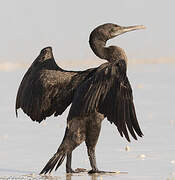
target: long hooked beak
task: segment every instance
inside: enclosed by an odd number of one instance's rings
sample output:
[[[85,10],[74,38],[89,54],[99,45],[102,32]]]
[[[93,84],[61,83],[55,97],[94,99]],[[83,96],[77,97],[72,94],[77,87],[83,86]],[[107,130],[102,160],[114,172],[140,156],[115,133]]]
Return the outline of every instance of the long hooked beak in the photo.
[[[137,25],[133,26],[128,26],[126,27],[122,26],[116,27],[116,31],[112,34],[112,37],[114,37],[127,32],[141,29],[146,29],[146,27],[142,25]]]
[[[146,29],[146,27],[142,25],[137,25],[133,26],[123,27],[120,28],[124,31],[122,32],[127,32],[141,29]]]

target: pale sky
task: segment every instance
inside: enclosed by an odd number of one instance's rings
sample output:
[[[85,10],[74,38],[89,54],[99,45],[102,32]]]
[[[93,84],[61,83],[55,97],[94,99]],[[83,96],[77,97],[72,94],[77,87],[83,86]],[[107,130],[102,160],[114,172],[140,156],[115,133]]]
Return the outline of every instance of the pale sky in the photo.
[[[49,46],[53,46],[54,55],[57,60],[84,60],[92,58],[96,58],[89,46],[88,41],[90,32],[97,26],[104,23],[114,23],[125,26],[130,25],[145,25],[148,29],[128,33],[114,39],[107,44],[117,45],[125,49],[129,58],[137,58],[137,59],[169,57],[175,57],[175,9],[175,0],[115,0],[59,0],[0,0],[0,51],[0,61],[22,61],[29,62],[34,60],[42,48]]]

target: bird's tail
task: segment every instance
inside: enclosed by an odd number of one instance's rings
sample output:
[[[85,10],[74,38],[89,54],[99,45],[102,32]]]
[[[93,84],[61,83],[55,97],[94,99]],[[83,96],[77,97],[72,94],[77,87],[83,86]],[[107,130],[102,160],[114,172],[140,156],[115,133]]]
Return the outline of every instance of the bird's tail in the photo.
[[[49,172],[50,174],[51,172],[54,168],[56,165],[55,171],[57,170],[60,165],[61,165],[65,158],[67,154],[67,150],[66,152],[65,148],[63,148],[60,146],[58,150],[54,155],[48,162],[40,173],[41,174],[45,174]]]

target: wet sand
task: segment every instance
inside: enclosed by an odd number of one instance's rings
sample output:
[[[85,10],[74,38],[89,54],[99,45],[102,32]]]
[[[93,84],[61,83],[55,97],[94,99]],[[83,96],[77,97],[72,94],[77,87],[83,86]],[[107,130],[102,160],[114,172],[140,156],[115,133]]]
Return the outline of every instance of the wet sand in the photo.
[[[0,89],[1,108],[0,111],[1,115],[0,136],[0,179],[8,178],[25,179],[49,179],[84,180],[110,180],[114,179],[127,180],[173,180],[175,177],[175,144],[174,140],[175,136],[175,85],[174,81],[175,75],[175,64],[149,64],[129,65],[128,70],[128,76],[132,84],[134,95],[134,100],[136,107],[138,117],[144,136],[137,141],[133,140],[129,144],[124,138],[120,137],[118,132],[115,126],[110,124],[107,120],[104,120],[96,151],[97,155],[97,161],[99,169],[113,171],[120,171],[124,173],[109,175],[95,175],[91,176],[86,173],[71,175],[66,176],[65,169],[65,163],[55,172],[53,172],[52,176],[44,177],[39,176],[38,174],[50,157],[54,154],[62,140],[64,133],[68,110],[62,116],[49,118],[45,123],[39,124],[31,121],[23,112],[19,111],[19,118],[16,118],[14,109],[17,90],[22,77],[26,69],[19,69],[7,72],[0,71],[0,80],[1,84]],[[73,152],[73,168],[83,168],[90,169],[86,148],[84,142]]]

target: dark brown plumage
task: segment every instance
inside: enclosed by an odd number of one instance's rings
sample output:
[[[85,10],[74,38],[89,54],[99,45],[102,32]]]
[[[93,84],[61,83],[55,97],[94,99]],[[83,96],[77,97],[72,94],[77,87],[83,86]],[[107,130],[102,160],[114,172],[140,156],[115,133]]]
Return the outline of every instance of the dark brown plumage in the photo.
[[[92,169],[89,173],[100,173],[105,171],[99,171],[96,164],[95,152],[95,148],[100,132],[102,120],[106,117],[110,122],[115,124],[121,136],[123,136],[130,142],[129,131],[133,138],[137,140],[137,135],[141,137],[143,134],[138,123],[133,102],[132,90],[126,74],[127,66],[127,58],[123,50],[116,46],[105,47],[106,41],[110,39],[126,32],[138,29],[143,29],[145,26],[137,26],[123,27],[113,24],[108,23],[97,27],[92,32],[89,39],[90,47],[97,56],[108,61],[96,68],[89,69],[84,71],[66,71],[62,69],[56,64],[50,47],[44,48],[28,70],[23,79],[19,88],[16,101],[16,114],[18,108],[22,108],[25,113],[33,120],[39,122],[53,114],[56,116],[61,115],[68,106],[72,103],[67,120],[67,125],[65,135],[62,142],[54,156],[49,161],[41,172],[41,174],[51,172],[56,165],[55,171],[61,164],[67,155],[66,172],[69,173],[74,172],[71,167],[71,159],[73,150],[84,141],[85,141],[87,148],[90,162]]]
[[[60,68],[56,63],[53,56],[51,46],[46,48],[42,49],[39,55],[36,59],[32,64],[24,76],[18,90],[16,101],[16,115],[17,113],[17,109],[22,108],[25,113],[34,121],[40,122],[53,114],[56,116],[61,115],[65,110],[71,103],[75,89],[80,85],[82,81],[89,77],[96,69],[95,68],[89,69],[85,71],[66,71]]]

